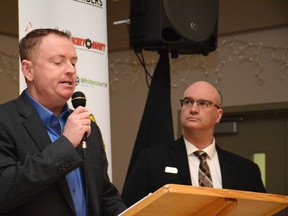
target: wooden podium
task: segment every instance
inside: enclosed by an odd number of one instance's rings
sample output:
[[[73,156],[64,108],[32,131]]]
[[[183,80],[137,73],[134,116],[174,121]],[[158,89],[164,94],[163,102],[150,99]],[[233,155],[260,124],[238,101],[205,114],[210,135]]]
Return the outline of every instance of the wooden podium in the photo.
[[[285,208],[288,207],[288,196],[276,195],[275,194],[261,193],[234,190],[211,188],[199,187],[171,184],[167,184],[153,193],[147,196],[122,213],[121,216],[199,216],[264,216],[272,215]]]

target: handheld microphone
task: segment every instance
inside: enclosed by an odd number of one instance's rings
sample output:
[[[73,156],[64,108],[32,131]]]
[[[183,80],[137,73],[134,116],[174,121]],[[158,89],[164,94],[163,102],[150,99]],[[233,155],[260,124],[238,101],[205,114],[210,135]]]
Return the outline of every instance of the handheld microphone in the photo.
[[[83,92],[77,91],[78,92],[74,92],[71,99],[72,104],[75,110],[78,106],[86,107],[86,98]],[[83,136],[81,143],[81,147],[83,158],[86,159],[87,155],[87,151],[86,153],[87,147],[87,134],[86,132]]]

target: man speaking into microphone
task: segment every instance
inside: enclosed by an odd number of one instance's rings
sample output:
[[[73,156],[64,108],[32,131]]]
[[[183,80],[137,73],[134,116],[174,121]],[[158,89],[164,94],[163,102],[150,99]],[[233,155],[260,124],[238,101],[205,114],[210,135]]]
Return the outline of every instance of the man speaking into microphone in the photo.
[[[71,97],[75,89],[77,76],[76,71],[77,56],[69,34],[55,29],[35,29],[29,33],[20,41],[19,46],[21,69],[27,83],[27,87],[18,98],[0,106],[0,216],[5,215],[14,216],[18,215],[57,216],[108,216],[117,215],[126,209],[117,190],[110,181],[107,172],[108,165],[100,130],[96,123],[90,121],[88,109],[80,105],[72,112],[66,103]],[[87,149],[84,159],[81,153],[81,147],[84,136]]]

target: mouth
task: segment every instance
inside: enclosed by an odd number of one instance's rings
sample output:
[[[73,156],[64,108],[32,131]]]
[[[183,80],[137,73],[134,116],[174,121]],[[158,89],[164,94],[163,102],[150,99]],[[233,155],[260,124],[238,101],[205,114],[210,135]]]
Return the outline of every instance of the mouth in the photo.
[[[194,117],[188,117],[187,120],[190,121],[199,121],[199,119]]]
[[[71,86],[72,84],[72,82],[70,81],[62,81],[64,82],[59,82],[62,84],[66,86]]]

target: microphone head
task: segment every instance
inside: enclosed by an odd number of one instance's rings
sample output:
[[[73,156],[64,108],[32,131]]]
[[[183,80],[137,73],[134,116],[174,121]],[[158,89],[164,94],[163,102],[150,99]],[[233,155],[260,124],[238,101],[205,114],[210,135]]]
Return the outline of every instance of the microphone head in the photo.
[[[85,107],[86,105],[86,98],[84,94],[85,93],[83,93],[79,91],[75,92],[74,92],[71,99],[72,104],[75,109],[79,106]]]

